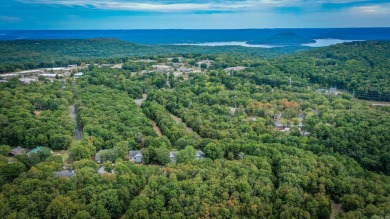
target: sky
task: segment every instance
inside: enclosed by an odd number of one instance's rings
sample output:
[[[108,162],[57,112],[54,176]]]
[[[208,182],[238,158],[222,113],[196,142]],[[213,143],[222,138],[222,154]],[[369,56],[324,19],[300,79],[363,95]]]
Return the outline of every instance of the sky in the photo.
[[[261,0],[0,0],[0,30],[53,30],[68,29],[72,30],[83,29],[216,29],[276,28],[314,28],[337,27],[390,27],[390,0]]]

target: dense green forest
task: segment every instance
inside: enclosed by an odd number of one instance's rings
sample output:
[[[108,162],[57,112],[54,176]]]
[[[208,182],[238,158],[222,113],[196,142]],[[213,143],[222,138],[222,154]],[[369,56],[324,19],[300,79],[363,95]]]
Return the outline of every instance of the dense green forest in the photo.
[[[73,93],[65,88],[61,83],[57,82],[51,83],[47,81],[29,86],[24,86],[18,79],[13,79],[5,84],[0,84],[1,90],[0,100],[1,104],[0,113],[0,144],[5,144],[14,146],[21,145],[25,147],[32,148],[36,146],[47,146],[54,149],[64,149],[68,148],[73,137],[74,126],[69,119],[68,107],[73,99]]]
[[[201,59],[206,57],[216,61],[212,68],[217,69],[240,65],[250,68],[240,74],[241,77],[250,78],[261,84],[275,85],[288,84],[290,79],[295,86],[305,87],[311,83],[320,87],[336,87],[353,93],[355,97],[383,101],[390,101],[390,96],[388,72],[390,60],[390,43],[386,41],[368,41],[345,43],[318,49],[309,49],[305,47],[288,47],[267,49],[261,48],[248,48],[236,46],[211,47],[197,46],[153,45],[140,45],[113,39],[91,39],[87,40],[32,40],[0,41],[0,73],[37,68],[57,66],[67,66],[71,64],[78,64],[93,63],[97,64],[110,63],[125,63],[136,58],[146,58],[157,59],[166,58],[175,54],[180,54],[187,58]],[[126,69],[136,71],[148,68],[143,64],[138,63],[137,65],[125,65]]]
[[[374,106],[345,92],[339,94],[318,92],[318,87],[334,85],[342,89],[335,67],[344,68],[352,56],[361,64],[363,55],[373,64],[355,72],[353,68],[345,70],[345,82],[355,80],[363,87],[372,80],[366,75],[368,71],[375,70],[374,77],[382,77],[381,83],[372,85],[372,90],[389,83],[387,71],[388,43],[360,42],[333,46],[275,58],[265,59],[244,54],[185,54],[182,65],[190,67],[205,59],[214,60],[210,66],[203,66],[198,73],[159,73],[151,71],[152,65],[133,62],[140,57],[126,59],[123,69],[100,68],[92,66],[85,68],[85,77],[48,80],[40,77],[38,81],[25,84],[14,78],[0,84],[0,218],[227,218],[330,218],[332,210],[337,218],[386,218],[390,215],[390,106]],[[11,149],[18,146],[28,149],[44,146],[42,150],[32,153],[9,156]],[[331,50],[337,64],[321,68],[315,63],[329,60],[327,54]],[[129,150],[143,153],[142,164],[129,161]],[[225,67],[244,66],[248,68],[241,71],[223,71]],[[166,63],[169,56],[154,56],[154,63]],[[205,159],[196,159],[196,150],[204,151]],[[81,140],[75,137],[76,126],[82,131]],[[171,162],[171,153],[177,154],[176,162]],[[300,74],[308,69],[313,69],[312,74]],[[71,120],[74,105],[76,121]],[[103,161],[98,164],[97,155]],[[65,168],[68,175],[61,174]]]

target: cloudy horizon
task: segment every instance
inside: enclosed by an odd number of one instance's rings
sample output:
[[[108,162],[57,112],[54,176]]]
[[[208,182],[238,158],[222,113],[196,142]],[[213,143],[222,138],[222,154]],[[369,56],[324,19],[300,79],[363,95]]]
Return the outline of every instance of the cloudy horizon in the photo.
[[[133,1],[121,0],[9,0],[0,7],[0,29],[7,30],[13,30],[22,29],[26,30],[43,29],[235,29],[258,28],[313,28],[344,27],[390,27],[390,0],[332,0],[328,1],[316,0],[311,1],[305,0],[215,0],[137,0]]]

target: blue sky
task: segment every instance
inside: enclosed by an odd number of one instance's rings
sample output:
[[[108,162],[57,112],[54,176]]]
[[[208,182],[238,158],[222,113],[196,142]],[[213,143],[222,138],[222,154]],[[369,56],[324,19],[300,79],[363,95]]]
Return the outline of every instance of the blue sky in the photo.
[[[1,0],[0,15],[0,29],[116,29],[205,29],[270,28],[329,27],[390,27],[390,0],[255,0]]]

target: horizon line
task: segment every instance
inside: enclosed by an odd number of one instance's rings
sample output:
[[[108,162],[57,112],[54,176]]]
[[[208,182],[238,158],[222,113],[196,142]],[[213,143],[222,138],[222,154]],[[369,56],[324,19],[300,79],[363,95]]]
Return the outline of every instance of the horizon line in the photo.
[[[365,26],[359,27],[349,27],[345,26],[347,27],[286,27],[264,28],[147,28],[143,29],[139,28],[119,29],[0,29],[0,31],[117,31],[138,30],[262,30],[283,29],[371,29],[390,28],[390,26],[385,26],[369,27]]]

